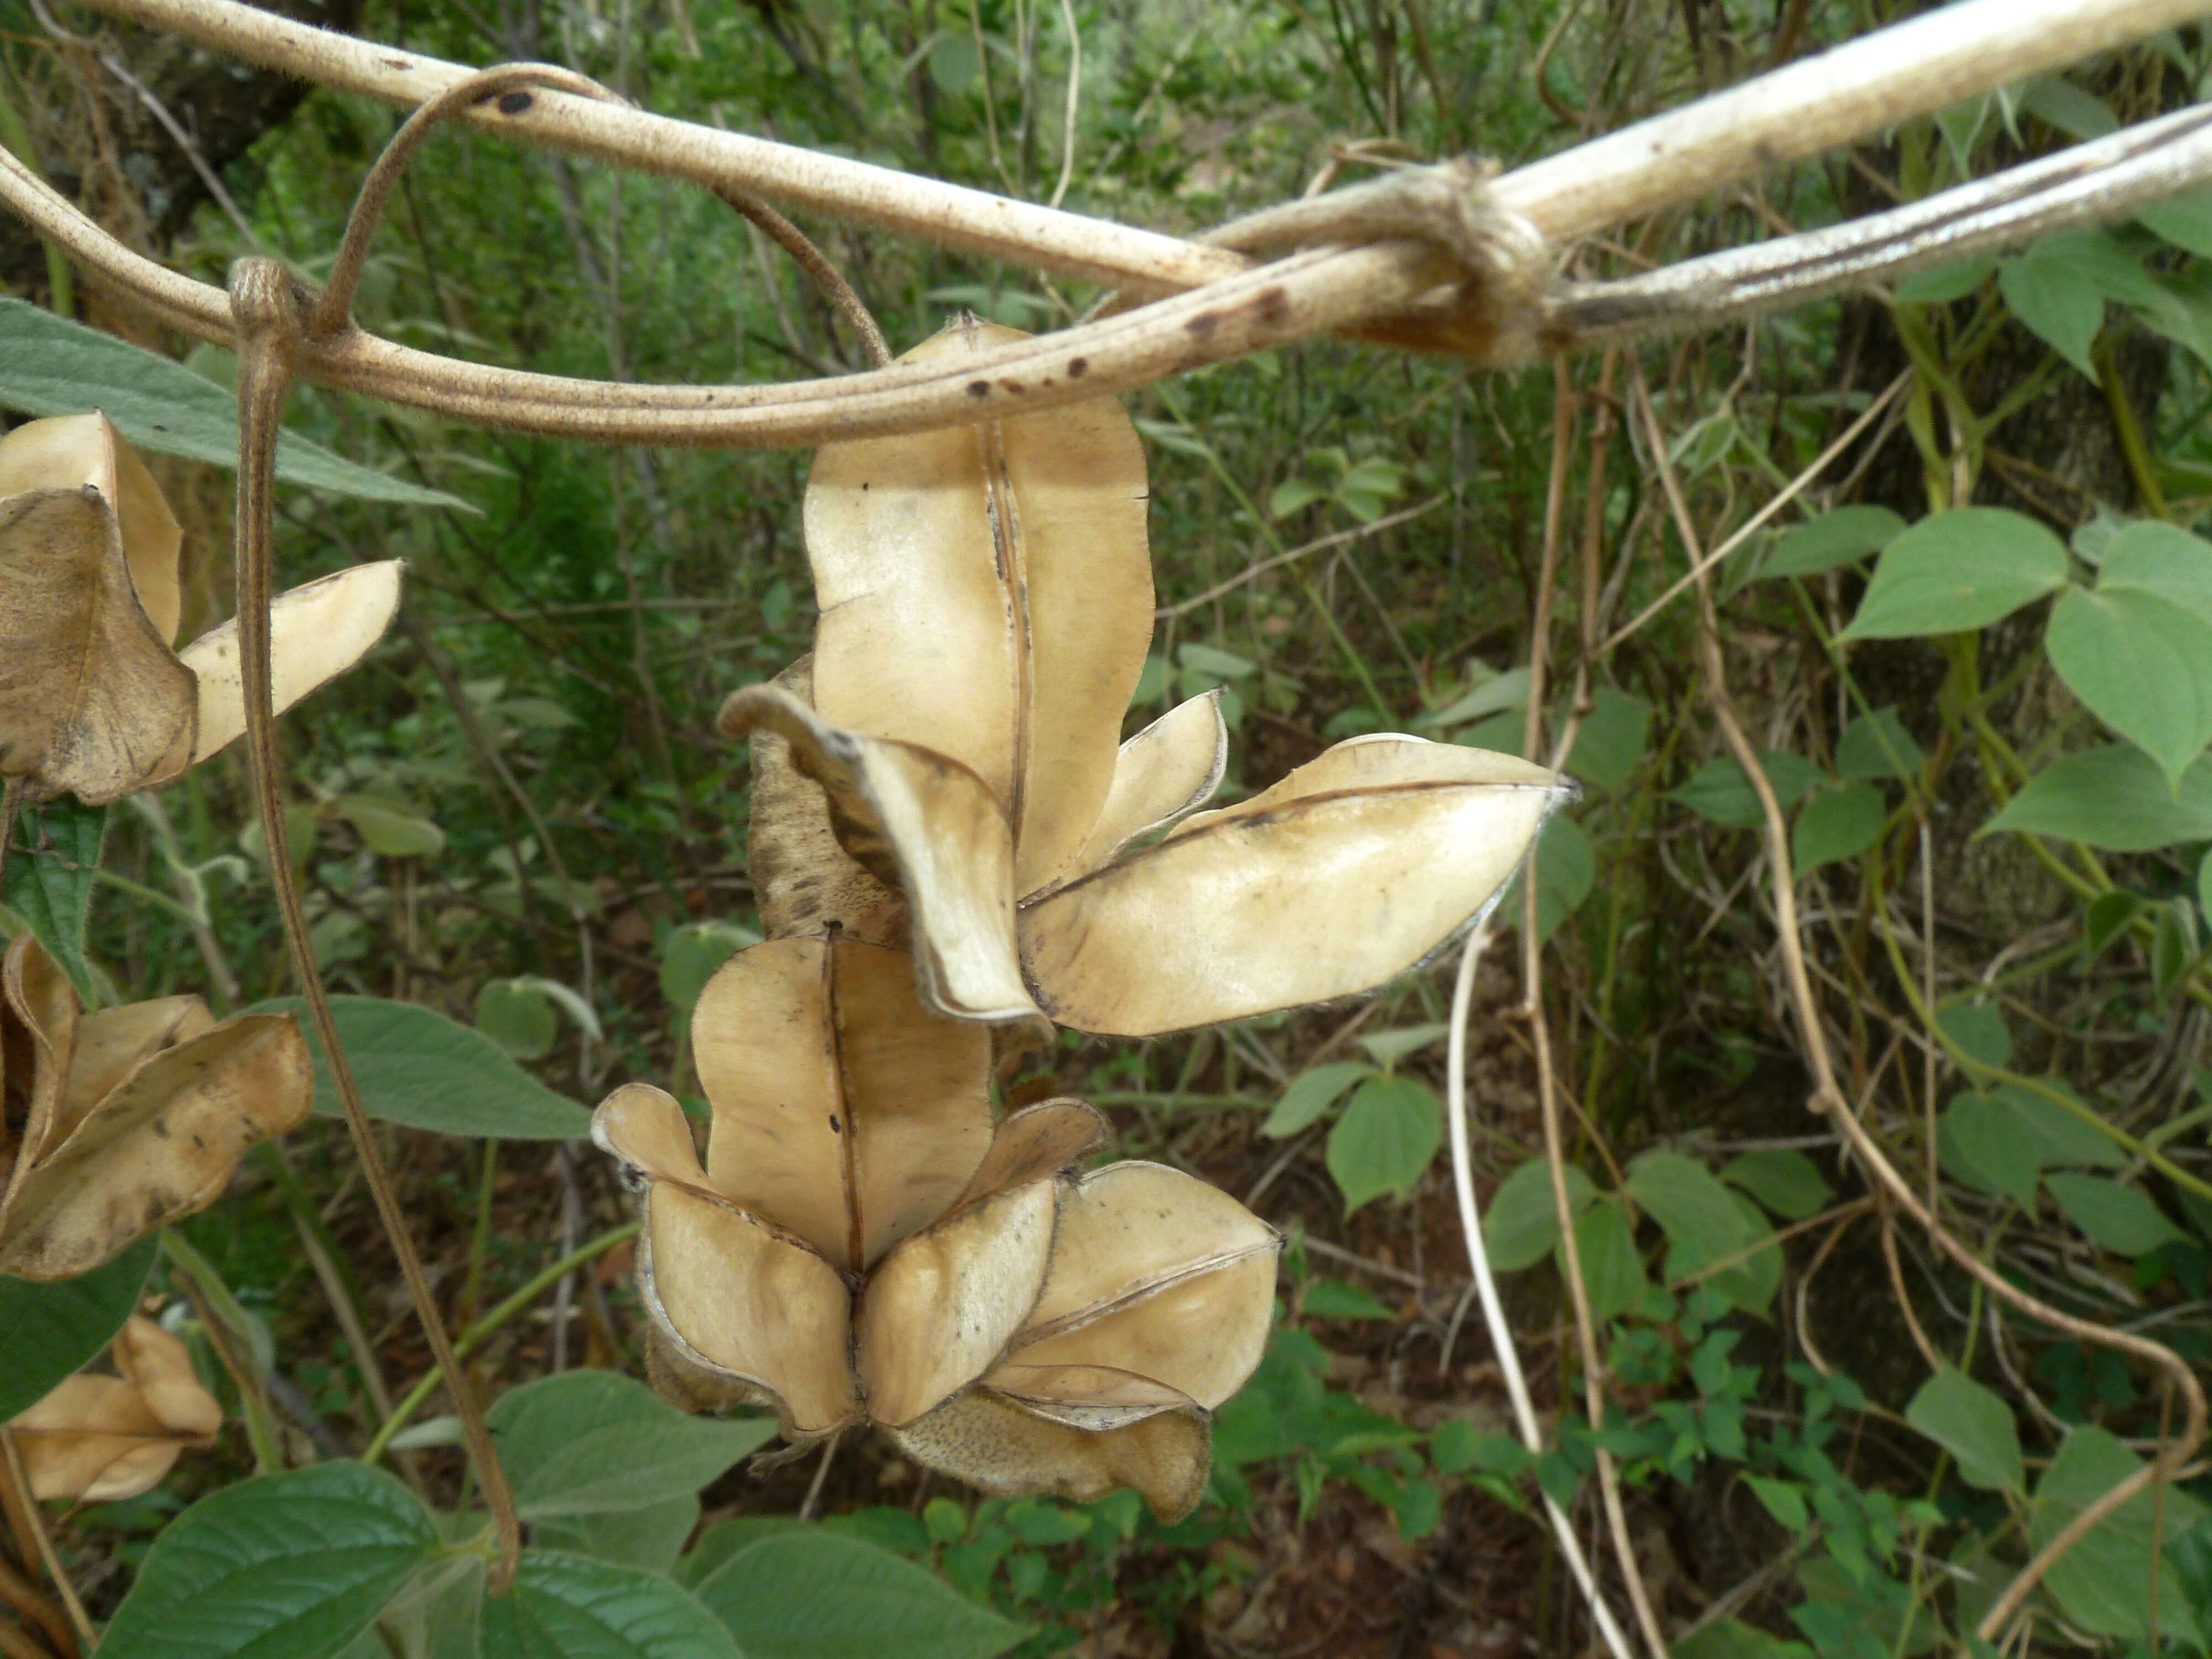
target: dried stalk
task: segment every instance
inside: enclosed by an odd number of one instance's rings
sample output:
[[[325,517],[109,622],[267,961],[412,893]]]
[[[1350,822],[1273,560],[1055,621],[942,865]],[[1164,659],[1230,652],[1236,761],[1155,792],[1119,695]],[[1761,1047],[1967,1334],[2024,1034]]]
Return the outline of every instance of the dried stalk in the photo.
[[[514,1498],[477,1402],[458,1363],[361,1099],[319,970],[289,851],[283,796],[283,761],[273,710],[270,616],[273,589],[273,499],[276,442],[292,381],[292,355],[305,327],[307,299],[276,261],[245,258],[233,267],[230,280],[239,338],[240,461],[236,513],[236,582],[240,650],[252,774],[280,915],[309,1012],[336,1086],[362,1170],[438,1365],[447,1379],[499,1541],[500,1556],[487,1576],[493,1594],[503,1593],[515,1570],[521,1544]]]
[[[0,1471],[14,1493],[20,1494],[35,1550],[68,1614],[82,1651],[88,1655],[97,1650],[100,1636],[65,1569],[40,1514],[17,1445],[11,1432],[0,1426]]]

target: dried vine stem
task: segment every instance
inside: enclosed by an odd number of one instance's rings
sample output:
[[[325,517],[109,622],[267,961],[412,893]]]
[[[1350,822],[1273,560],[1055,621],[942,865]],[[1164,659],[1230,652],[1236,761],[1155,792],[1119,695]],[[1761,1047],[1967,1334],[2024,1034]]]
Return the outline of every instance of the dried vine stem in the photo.
[[[51,1580],[75,1630],[78,1644],[84,1654],[92,1654],[99,1645],[99,1633],[69,1576],[40,1512],[19,1449],[12,1433],[0,1426],[0,1474],[4,1474],[13,1495],[19,1495],[40,1564]]]
[[[1779,949],[1802,1039],[1802,1052],[1814,1080],[1810,1109],[1827,1113],[1875,1180],[1957,1266],[2008,1305],[2065,1334],[2133,1357],[2163,1373],[2185,1402],[2185,1424],[2147,1465],[2087,1505],[2027,1562],[1988,1611],[1975,1632],[1978,1639],[1993,1644],[2051,1568],[2097,1524],[2152,1486],[2174,1481],[2207,1435],[2208,1409],[2203,1389],[2188,1364],[2169,1347],[2138,1335],[2075,1317],[2021,1290],[1951,1233],[1889,1159],[1860,1120],[1837,1079],[1802,945],[1786,821],[1755,750],[1734,709],[1720,649],[1718,620],[1708,575],[1699,574],[1698,655],[1715,719],[1761,803]],[[1700,544],[1640,370],[1632,377],[1632,398],[1677,528],[1694,568]]]
[[[497,1535],[500,1553],[487,1580],[494,1594],[503,1593],[516,1570],[521,1540],[514,1501],[477,1399],[458,1363],[362,1102],[318,967],[289,854],[282,792],[283,764],[272,697],[270,608],[273,593],[273,504],[276,443],[292,382],[292,356],[305,328],[308,299],[275,260],[249,258],[234,264],[229,280],[239,341],[240,460],[236,509],[235,579],[240,665],[252,774],[275,896],[303,994],[339,1097],[363,1173],[440,1370],[445,1376]]]

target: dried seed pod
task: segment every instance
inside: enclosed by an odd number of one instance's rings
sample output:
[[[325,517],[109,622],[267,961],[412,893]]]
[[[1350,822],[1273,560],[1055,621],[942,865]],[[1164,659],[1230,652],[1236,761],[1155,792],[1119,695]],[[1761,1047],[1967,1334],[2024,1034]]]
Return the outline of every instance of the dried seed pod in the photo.
[[[223,1419],[219,1402],[200,1384],[185,1345],[149,1320],[133,1316],[111,1348],[119,1376],[74,1375],[6,1425],[21,1455],[33,1497],[48,1500],[112,1502],[143,1494],[165,1477],[183,1451],[212,1446]]]
[[[67,1279],[98,1266],[153,1229],[205,1206],[219,1196],[246,1149],[297,1124],[313,1101],[313,1073],[307,1043],[290,1015],[246,1015],[217,1024],[198,998],[174,998],[84,1013],[65,977],[31,933],[10,945],[0,976],[0,1094],[8,1102],[0,1139],[0,1270],[33,1279]]]
[[[178,526],[148,471],[105,416],[96,413],[31,422],[0,439],[0,775],[26,777],[33,800],[71,793],[93,805],[167,782],[239,737],[245,725],[234,623],[217,629],[179,652],[171,647],[179,618]],[[279,712],[356,662],[381,635],[398,605],[400,562],[388,561],[353,568],[280,596],[272,607],[272,678]]]

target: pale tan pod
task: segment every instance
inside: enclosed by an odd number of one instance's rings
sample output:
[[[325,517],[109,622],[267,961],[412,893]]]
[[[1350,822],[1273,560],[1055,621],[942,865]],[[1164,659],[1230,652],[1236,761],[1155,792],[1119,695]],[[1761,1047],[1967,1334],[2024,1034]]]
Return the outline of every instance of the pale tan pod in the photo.
[[[1050,1177],[1105,1140],[1109,1127],[1097,1110],[1079,1100],[1063,1097],[1041,1102],[1012,1113],[1000,1123],[991,1139],[988,1151],[948,1212],[956,1212],[1007,1188]]]
[[[848,1358],[849,1298],[843,1278],[807,1245],[713,1194],[695,1153],[687,1121],[673,1097],[649,1085],[632,1084],[614,1091],[593,1114],[592,1139],[624,1164],[627,1177],[644,1188],[637,1270],[641,1297],[666,1346],[655,1371],[675,1370],[684,1403],[753,1397],[774,1405],[792,1435],[819,1435],[853,1419],[858,1404]]]
[[[295,1126],[313,1101],[313,1073],[306,1042],[290,1015],[246,1015],[147,1058],[113,1090],[86,1110],[67,1135],[35,1158],[19,1158],[0,1209],[0,1270],[39,1281],[68,1278],[97,1267],[155,1228],[204,1207],[219,1196],[249,1147]]]
[[[854,940],[896,947],[904,944],[908,917],[902,896],[872,876],[842,848],[832,827],[826,791],[796,766],[787,738],[758,726],[750,734],[751,781],[748,834],[748,865],[764,935],[768,939],[823,933],[833,926]],[[801,659],[772,679],[770,685],[811,707],[811,656]]]
[[[8,1425],[21,1455],[34,1496],[46,1500],[106,1502],[139,1495],[163,1478],[183,1450],[211,1445],[223,1419],[220,1405],[200,1384],[185,1345],[149,1320],[133,1316],[112,1345],[120,1378],[82,1374],[69,1378]]]
[[[994,1366],[986,1379],[987,1388],[1054,1420],[1094,1432],[1122,1426],[1167,1411],[1192,1411],[1198,1404],[1182,1391],[1150,1376],[1109,1366],[1083,1364],[1033,1365],[1010,1359]]]
[[[1218,1407],[1244,1384],[1261,1361],[1273,1317],[1276,1278],[1275,1251],[1270,1248],[1116,1302],[1087,1322],[1048,1336],[1014,1339],[1004,1363],[1008,1366],[1079,1370],[1093,1367],[1125,1370],[1179,1392],[1208,1409]]]
[[[0,774],[27,776],[30,798],[42,801],[68,793],[96,805],[130,793],[161,764],[192,719],[192,681],[139,602],[125,562],[118,522],[107,499],[88,487],[27,492],[0,500]]]
[[[817,454],[805,496],[805,533],[822,616],[816,639],[815,703],[825,720],[858,731],[937,749],[975,771],[1006,805],[1016,838],[1018,890],[1031,892],[1055,878],[1085,842],[1109,793],[1121,725],[1151,637],[1153,599],[1146,532],[1147,489],[1143,447],[1117,399],[1102,398],[997,423],[826,445]],[[907,353],[902,362],[945,362],[1022,335],[967,319]]]
[[[72,1065],[82,1012],[77,996],[63,971],[27,928],[11,943],[0,966],[0,993],[7,1005],[0,1010],[0,1047],[11,1070],[29,1072],[9,1086],[12,1097],[22,1102],[21,1138],[14,1148],[18,1170],[40,1159],[58,1139],[66,1079]],[[6,1209],[4,1191],[0,1191],[0,1214]]]
[[[73,1054],[55,1118],[52,1141],[58,1145],[96,1105],[152,1054],[211,1030],[216,1023],[202,999],[186,994],[94,1011],[79,1017]]]
[[[890,1426],[909,1424],[982,1376],[1024,1322],[1043,1281],[1051,1249],[1056,1192],[1052,1180],[1038,1180],[1003,1191],[906,1240],[883,1260],[866,1285],[857,1320],[859,1367],[870,1419]]]
[[[276,595],[270,607],[272,702],[278,714],[356,664],[380,640],[398,609],[404,561],[395,559],[360,565]],[[196,678],[198,722],[188,763],[198,764],[236,739],[245,731],[245,702],[235,617],[194,641],[179,654]]]
[[[941,1012],[959,1018],[991,1021],[1024,1019],[1042,1025],[1022,977],[1015,951],[1012,846],[1005,812],[980,777],[943,753],[902,742],[884,741],[831,726],[800,702],[771,687],[753,685],[731,695],[717,721],[726,736],[769,729],[790,743],[794,762],[826,791],[831,823],[844,850],[879,880],[901,890],[911,911],[910,941],[925,997]]]
[[[116,514],[123,551],[134,593],[163,643],[173,641],[180,618],[179,567],[182,532],[163,495],[137,453],[101,412],[85,413],[26,422],[0,439],[0,499],[29,491],[92,486],[106,500]]]
[[[1024,965],[1039,1006],[1059,1023],[1099,1035],[1148,1036],[1319,1002],[1371,989],[1424,960],[1483,910],[1516,872],[1548,814],[1571,794],[1571,787],[1539,768],[1471,749],[1395,737],[1342,744],[1254,800],[1187,819],[1164,839],[1023,908],[1019,922]]]
[[[174,1432],[212,1437],[219,1431],[223,1419],[220,1402],[201,1385],[189,1351],[182,1341],[150,1320],[135,1316],[128,1320],[111,1347],[116,1366],[123,1379],[137,1389],[154,1414]]]
[[[1218,789],[1225,769],[1228,735],[1219,711],[1221,695],[1218,688],[1181,703],[1120,745],[1110,791],[1096,825],[1060,878],[1064,884],[1101,868],[1137,836],[1169,826],[1202,805]]]
[[[706,1170],[712,1191],[799,1236],[840,1270],[855,1270],[945,1213],[990,1144],[988,1030],[935,1014],[919,1003],[911,960],[902,953],[856,942],[790,938],[751,947],[727,961],[702,991],[690,1027],[702,1087],[714,1106]]]
[[[1210,1425],[1200,1413],[1163,1413],[1127,1426],[1097,1433],[1047,1419],[988,1389],[979,1388],[961,1395],[916,1422],[890,1431],[893,1441],[915,1460],[999,1497],[1049,1494],[1076,1502],[1091,1502],[1124,1486],[1138,1491],[1160,1520],[1171,1524],[1189,1514],[1203,1493],[1210,1456]]]

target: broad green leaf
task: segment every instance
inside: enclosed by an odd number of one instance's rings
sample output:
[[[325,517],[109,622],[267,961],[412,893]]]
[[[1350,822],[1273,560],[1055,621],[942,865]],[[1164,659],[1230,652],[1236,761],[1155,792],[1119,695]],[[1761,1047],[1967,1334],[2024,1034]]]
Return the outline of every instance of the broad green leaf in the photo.
[[[2100,894],[2087,908],[2083,920],[2083,950],[2085,961],[2094,961],[2126,933],[2130,924],[2149,902],[2142,896],[2124,889]]]
[[[1300,1075],[1290,1085],[1261,1126],[1261,1133],[1273,1138],[1286,1138],[1319,1120],[1356,1082],[1373,1073],[1373,1067],[1361,1061],[1346,1061],[1317,1066]]]
[[[1952,1455],[1966,1483],[1981,1490],[2026,1493],[2025,1465],[2012,1409],[2000,1395],[1956,1370],[1947,1368],[1936,1373],[1920,1388],[1906,1408],[1907,1421]]]
[[[2168,1243],[2185,1240],[2186,1237],[2145,1194],[2106,1177],[2069,1172],[2055,1172],[2045,1176],[2045,1183],[2067,1218],[2096,1244],[2129,1257],[2145,1255]]]
[[[1620,789],[1648,752],[1651,704],[1607,685],[1594,693],[1591,708],[1578,730],[1565,769],[1578,779],[1612,793]]]
[[[15,1417],[96,1357],[112,1342],[134,1310],[157,1244],[149,1236],[100,1267],[73,1279],[39,1284],[0,1273],[0,1333],[4,1333],[5,1364],[0,1364],[0,1425]]]
[[[1772,1232],[1755,1207],[1742,1200],[1702,1165],[1678,1153],[1662,1152],[1645,1155],[1630,1167],[1627,1194],[1657,1221],[1671,1243],[1665,1269],[1668,1279],[1678,1279],[1746,1251]],[[1770,1250],[1735,1263],[1704,1281],[1739,1306],[1753,1311],[1763,1306],[1778,1277],[1778,1253]]]
[[[1232,681],[1250,676],[1258,665],[1254,660],[1199,641],[1189,641],[1178,647],[1178,659],[1185,669],[1206,675],[1215,676],[1224,681]]]
[[[2011,1034],[2002,1009],[1990,1001],[1954,1002],[1936,1010],[1935,1022],[1941,1034],[1971,1060],[1986,1068],[2003,1068],[2008,1064],[2013,1050]]]
[[[1746,1474],[1746,1482],[1771,1516],[1792,1533],[1802,1533],[1810,1518],[1801,1488],[1789,1481]]]
[[[688,1019],[708,981],[736,951],[762,942],[757,932],[728,921],[709,921],[672,929],[661,950],[659,977],[662,992],[675,1012]]]
[[[1457,726],[1491,715],[1525,708],[1531,683],[1531,671],[1524,665],[1494,674],[1444,708],[1418,717],[1413,723],[1416,731]]]
[[[1553,817],[1540,833],[1536,848],[1538,943],[1547,940],[1561,924],[1579,908],[1594,887],[1596,872],[1595,848],[1578,823],[1564,812]]]
[[[2106,548],[2099,581],[2099,590],[2124,589],[2154,594],[2212,625],[2212,543],[2161,521],[2144,520],[2127,524],[2114,533]]]
[[[445,1133],[519,1139],[574,1139],[589,1133],[589,1112],[522,1072],[491,1039],[421,1006],[370,997],[340,995],[331,998],[337,1030],[369,1115],[385,1121]],[[316,1064],[315,1110],[328,1117],[342,1114],[312,1020],[301,1019]],[[303,1000],[295,996],[266,1000],[245,1012],[303,1012]]]
[[[611,1371],[585,1369],[542,1378],[503,1395],[487,1417],[514,1488],[518,1511],[525,1519],[640,1510],[707,1485],[775,1434],[775,1419],[765,1417],[724,1419],[687,1414],[664,1401],[642,1382]]]
[[[1945,1109],[1937,1125],[1937,1153],[1944,1172],[1979,1189],[2010,1198],[2032,1213],[2043,1164],[2034,1138],[2022,1132],[2020,1119],[2008,1102],[1993,1095],[1962,1093]]]
[[[1749,776],[1733,756],[1723,755],[1703,765],[1668,797],[1727,828],[1755,829],[1764,823],[1763,810]],[[1778,751],[1767,751],[1760,756],[1760,766],[1785,813],[1801,798],[1826,781],[1826,775],[1804,757]]]
[[[508,1054],[517,1060],[538,1060],[551,1051],[558,1037],[558,1018],[550,1000],[526,978],[489,981],[478,993],[475,1008],[475,1027]]]
[[[2076,696],[2114,732],[2138,745],[2157,760],[2169,780],[2176,780],[2212,741],[2212,623],[2153,591],[2113,582],[2109,568],[2095,592],[2069,586],[2052,608],[2045,644],[2052,666]]]
[[[2000,292],[2014,317],[2087,377],[2097,378],[2090,351],[2103,321],[2105,295],[2096,280],[2063,257],[2034,249],[2024,256],[2002,263],[1998,272]]]
[[[1948,303],[1967,296],[1978,290],[1997,268],[1996,258],[1987,256],[1973,256],[1910,274],[1897,283],[1896,295],[1900,301],[1926,304]]]
[[[542,1518],[532,1523],[532,1542],[539,1547],[586,1556],[618,1566],[664,1574],[672,1571],[701,1518],[702,1504],[696,1495],[684,1494],[634,1510]]]
[[[1838,787],[1823,789],[1814,793],[1802,811],[1792,830],[1792,860],[1800,876],[1827,864],[1855,859],[1879,842],[1887,812],[1881,791],[1870,783],[1853,783]]]
[[[1325,1161],[1344,1195],[1347,1215],[1383,1193],[1404,1196],[1425,1172],[1442,1142],[1442,1109],[1433,1091],[1415,1079],[1376,1075],[1358,1086],[1328,1138]]]
[[[2200,912],[2209,920],[2212,920],[2212,849],[2209,849],[2200,866],[2197,877],[2197,897]]]
[[[185,1510],[157,1537],[100,1645],[103,1659],[305,1659],[337,1652],[363,1630],[414,1573],[434,1559],[441,1547],[433,1516],[400,1480],[355,1462],[332,1462],[228,1486]]]
[[[1732,1617],[1706,1625],[1670,1644],[1670,1659],[1813,1659],[1813,1650],[1802,1643],[1785,1641]]]
[[[21,809],[15,846],[5,864],[4,904],[20,917],[65,973],[82,1001],[89,1008],[100,1001],[83,945],[91,899],[101,857],[108,808],[86,806],[67,796],[40,806],[27,805]]]
[[[1760,578],[1813,575],[1879,552],[1906,528],[1906,520],[1889,508],[1873,505],[1850,505],[1832,509],[1783,535],[1757,571]],[[1981,280],[1978,275],[1967,290]]]
[[[330,810],[349,823],[370,852],[383,857],[433,857],[445,848],[446,836],[435,823],[407,808],[390,801],[363,795],[346,795],[331,801]]]
[[[1449,1027],[1443,1022],[1431,1022],[1359,1036],[1354,1040],[1377,1066],[1392,1068],[1409,1056],[1433,1047],[1447,1036]]]
[[[1559,1239],[1557,1214],[1548,1164],[1540,1158],[1520,1165],[1498,1188],[1483,1218],[1484,1243],[1493,1270],[1515,1271],[1530,1267],[1552,1252]],[[1595,1188],[1581,1169],[1569,1164],[1563,1170],[1571,1212],[1578,1216],[1597,1198]]]
[[[1307,1285],[1301,1297],[1301,1311],[1308,1317],[1336,1320],[1373,1320],[1396,1322],[1400,1314],[1370,1292],[1346,1281],[1322,1278]]]
[[[1816,1164],[1802,1152],[1790,1149],[1768,1149],[1743,1153],[1735,1158],[1719,1171],[1721,1180],[1746,1192],[1774,1213],[1791,1221],[1803,1220],[1818,1212],[1833,1198],[1832,1188]]]
[[[2102,100],[2057,76],[2038,79],[2021,95],[2021,108],[2069,137],[2082,142],[2103,137],[2117,130],[2118,119]]]
[[[794,1516],[741,1516],[720,1521],[707,1528],[678,1565],[673,1574],[678,1582],[690,1589],[739,1553],[768,1537],[808,1528]]]
[[[1616,1196],[1601,1196],[1576,1220],[1575,1236],[1584,1286],[1592,1319],[1601,1324],[1634,1308],[1648,1283],[1626,1207]],[[1558,1263],[1564,1276],[1565,1264],[1562,1254]]]
[[[2155,202],[2136,210],[2136,220],[2172,245],[2199,257],[2212,257],[2212,191],[2198,191]]]
[[[1908,637],[1978,629],[2066,584],[2068,556],[2064,544],[2048,528],[2021,514],[2001,508],[1965,507],[1932,515],[1906,528],[1884,549],[1856,617],[1839,639]]]
[[[2157,907],[2152,950],[2154,996],[2161,1005],[2172,997],[2194,963],[2197,953],[2197,909],[2188,898],[2177,896]]]
[[[1439,1425],[1431,1436],[1430,1464],[1437,1474],[1456,1474],[1476,1471],[1516,1476],[1526,1470],[1534,1460],[1524,1445],[1508,1435],[1480,1429],[1469,1419],[1453,1419]]]
[[[1271,494],[1268,505],[1269,517],[1277,520],[1285,518],[1318,501],[1326,499],[1329,493],[1325,487],[1311,480],[1300,477],[1292,477],[1279,483]]]
[[[0,405],[39,416],[102,410],[128,441],[137,447],[234,469],[238,464],[239,417],[234,394],[179,364],[14,298],[0,298]],[[474,508],[459,498],[363,468],[289,432],[279,439],[276,471],[280,480],[337,495],[410,505]]]
[[[863,1659],[894,1655],[899,1659],[989,1659],[1026,1638],[1032,1632],[963,1598],[927,1570],[876,1547],[825,1530],[803,1528],[769,1537],[740,1552],[696,1585],[696,1594],[735,1637],[747,1659]]]
[[[2035,776],[1979,833],[1984,835],[2003,830],[2047,835],[2118,852],[2145,852],[2178,842],[2212,839],[2212,757],[2201,758],[2189,767],[2176,783],[2170,783],[2152,757],[2132,745],[2113,745],[2065,756]]]
[[[2018,1084],[2001,1083],[1990,1092],[2011,1114],[2018,1133],[2032,1140],[2043,1168],[2123,1168],[2129,1160],[2124,1150],[2081,1115]],[[2097,1116],[2065,1080],[2052,1076],[2035,1079],[2039,1085],[2076,1103],[2088,1117]]]
[[[665,1577],[576,1555],[532,1548],[523,1553],[515,1581],[506,1595],[484,1597],[479,1615],[478,1659],[740,1659],[739,1650],[722,1626],[693,1595]]]
[[[1916,776],[1926,764],[1925,752],[1905,729],[1894,708],[1884,708],[1855,719],[1845,728],[1837,744],[1837,766],[1839,775],[1847,780],[1869,781]]]
[[[2147,1636],[2154,1572],[2160,1629],[2169,1644],[2202,1646],[2207,1636],[2168,1564],[2159,1561],[2153,1541],[2182,1536],[2205,1517],[2205,1505],[2180,1489],[2170,1486],[2161,1493],[2143,1491],[2094,1527],[2052,1566],[2044,1583],[2069,1620],[2094,1634],[2136,1640]],[[2085,1425],[2069,1431],[2039,1484],[2030,1516],[2030,1546],[2039,1552],[2081,1510],[2142,1467],[2141,1460],[2109,1431]]]

